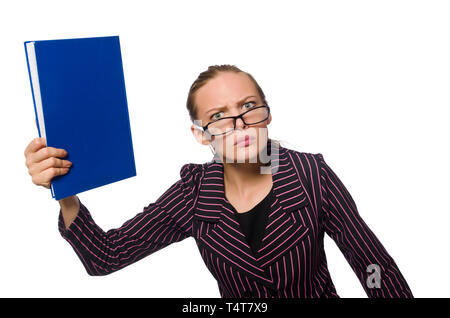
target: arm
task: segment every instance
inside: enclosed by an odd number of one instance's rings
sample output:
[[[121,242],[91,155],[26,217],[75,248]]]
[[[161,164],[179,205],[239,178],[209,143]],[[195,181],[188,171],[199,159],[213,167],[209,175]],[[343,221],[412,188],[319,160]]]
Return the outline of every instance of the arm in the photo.
[[[322,198],[323,224],[326,232],[335,242],[345,257],[360,281],[368,297],[373,298],[377,297],[402,298],[413,298],[412,292],[393,259],[361,217],[353,199],[342,182],[324,160],[323,154],[317,154],[320,170],[320,178]]]
[[[181,169],[180,174],[181,178],[160,196],[155,202],[150,204],[141,212],[118,228],[105,232],[95,223],[89,211],[81,202],[77,196],[80,208],[76,217],[66,229],[61,209],[59,214],[58,225],[61,236],[69,242],[80,259],[88,274],[93,276],[106,275],[116,271],[137,261],[173,243],[178,242],[190,236],[192,228],[192,217],[195,198],[194,192],[197,180],[201,170],[201,165],[193,164],[185,164]]]
[[[65,227],[67,229],[76,217],[80,208],[80,202],[79,198],[75,195],[71,195],[73,196],[68,197],[58,200],[59,203],[61,208],[60,211],[60,215],[61,213],[64,221]]]

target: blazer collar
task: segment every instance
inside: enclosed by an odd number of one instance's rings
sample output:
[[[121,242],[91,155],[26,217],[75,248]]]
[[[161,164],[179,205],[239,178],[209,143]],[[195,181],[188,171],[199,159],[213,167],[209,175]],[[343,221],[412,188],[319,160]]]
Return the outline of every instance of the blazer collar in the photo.
[[[282,257],[302,239],[307,236],[309,228],[302,224],[292,213],[308,205],[308,199],[298,175],[298,169],[295,165],[290,153],[287,148],[273,144],[269,138],[268,145],[273,184],[273,189],[275,197],[267,214],[265,230],[260,248],[255,255],[251,249],[236,217],[231,204],[227,199],[224,192],[224,186],[223,163],[212,161],[205,163],[204,176],[200,185],[198,201],[194,213],[194,217],[203,223],[208,230],[204,233],[198,235],[199,244],[203,244],[205,248],[238,270],[250,276],[261,283],[273,288],[273,281],[265,269],[271,264],[282,259]]]

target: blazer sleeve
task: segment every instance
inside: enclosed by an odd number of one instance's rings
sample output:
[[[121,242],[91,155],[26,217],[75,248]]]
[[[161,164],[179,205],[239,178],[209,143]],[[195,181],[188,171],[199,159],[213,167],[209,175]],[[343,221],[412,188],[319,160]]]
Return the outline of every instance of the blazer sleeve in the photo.
[[[195,192],[201,168],[200,164],[184,164],[180,171],[180,179],[172,185],[154,202],[145,207],[142,211],[119,227],[105,232],[96,224],[86,206],[80,202],[80,209],[77,216],[66,230],[61,210],[59,211],[58,224],[59,232],[64,239],[69,242],[81,261],[89,275],[94,276],[107,275],[133,263],[169,245],[183,240],[191,235],[193,210],[195,203]]]
[[[320,169],[322,200],[323,223],[325,231],[335,242],[359,279],[368,297],[373,298],[413,298],[411,290],[392,257],[388,253],[379,240],[360,216],[353,198],[339,178],[324,160],[323,155],[319,153],[318,158]]]

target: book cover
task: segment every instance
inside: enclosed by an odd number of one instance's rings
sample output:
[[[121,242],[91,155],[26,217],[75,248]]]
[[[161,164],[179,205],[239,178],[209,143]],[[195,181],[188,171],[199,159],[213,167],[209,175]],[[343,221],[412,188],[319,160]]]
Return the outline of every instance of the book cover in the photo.
[[[66,149],[69,155],[63,159],[70,160],[73,164],[67,174],[54,177],[51,183],[52,197],[57,200],[134,176],[136,172],[124,77],[119,38],[118,36],[30,41],[24,42],[27,63],[39,136],[46,138],[47,146]]]

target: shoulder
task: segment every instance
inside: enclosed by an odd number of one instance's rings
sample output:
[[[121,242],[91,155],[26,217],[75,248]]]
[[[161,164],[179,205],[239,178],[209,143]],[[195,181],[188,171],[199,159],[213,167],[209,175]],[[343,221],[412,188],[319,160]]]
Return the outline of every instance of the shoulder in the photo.
[[[291,147],[283,147],[283,151],[287,160],[289,160],[290,165],[291,165],[289,170],[293,170],[299,178],[307,188],[314,189],[316,185],[320,185],[327,167],[328,167],[325,162],[323,156],[322,152],[314,152],[295,149]]]
[[[319,167],[321,163],[324,159],[322,153],[318,152],[311,152],[298,150],[293,148],[289,146],[280,146],[282,150],[292,161],[294,165],[301,167],[315,167],[315,166]]]
[[[181,166],[180,171],[180,179],[185,188],[191,188],[197,186],[198,186],[203,175],[205,170],[205,167],[206,163],[202,164],[194,163],[186,163]]]
[[[186,163],[185,165],[184,163],[180,169],[180,177],[184,179],[189,176],[189,177],[198,175],[202,173],[205,168],[205,164],[191,163]]]
[[[299,188],[307,194],[309,204],[317,211],[317,207],[320,205],[321,195],[321,178],[322,180],[321,171],[322,170],[321,163],[321,153],[301,150],[286,146],[281,145],[280,150],[280,166],[282,165],[281,171],[284,172],[285,176],[281,177],[287,180],[293,180],[287,176],[295,175],[296,182],[294,188]],[[290,183],[294,181],[286,181]]]

